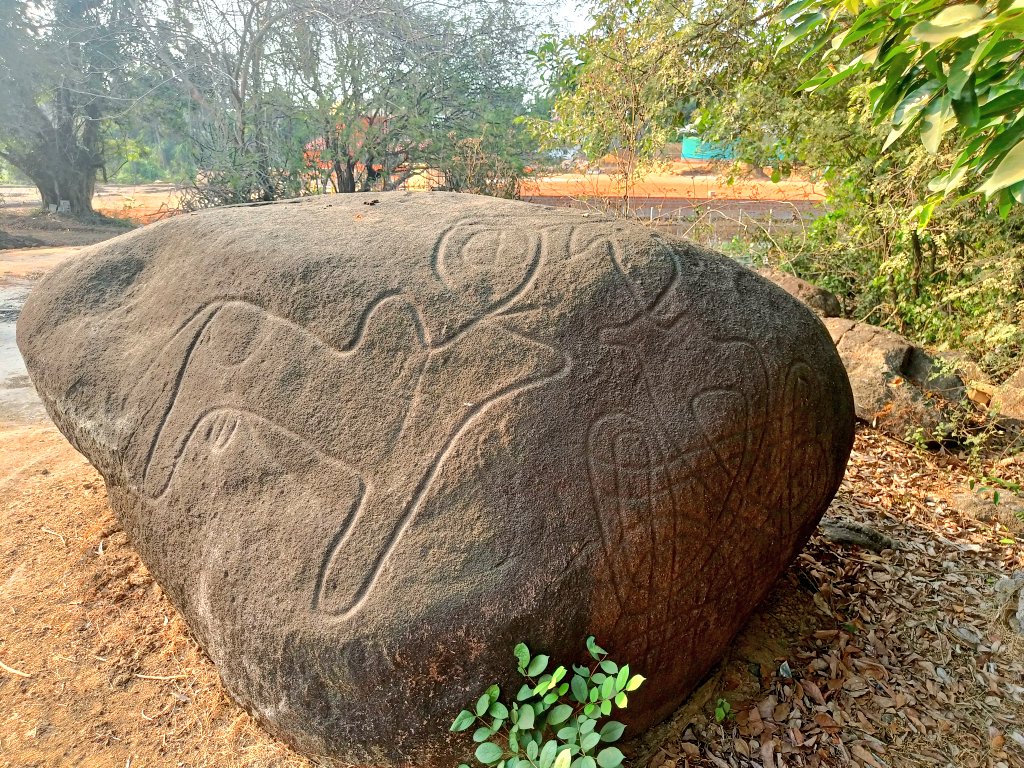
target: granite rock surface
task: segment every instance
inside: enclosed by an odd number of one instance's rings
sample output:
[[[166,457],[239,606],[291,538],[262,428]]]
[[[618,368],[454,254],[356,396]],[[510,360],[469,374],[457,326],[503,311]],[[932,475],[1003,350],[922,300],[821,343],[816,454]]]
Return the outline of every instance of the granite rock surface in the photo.
[[[720,658],[731,639],[811,533],[840,483],[853,439],[854,411],[850,385],[829,334],[813,313],[778,287],[720,255],[641,227],[598,217],[467,195],[389,193],[330,197],[182,215],[100,244],[51,272],[30,296],[18,323],[18,341],[36,386],[58,428],[104,475],[113,507],[146,563],[216,665],[230,694],[267,727],[302,751],[364,765],[451,766],[473,745],[447,729],[456,712],[491,683],[514,684],[516,641],[565,662],[581,657],[587,634],[649,680],[630,700],[628,736],[667,716]]]

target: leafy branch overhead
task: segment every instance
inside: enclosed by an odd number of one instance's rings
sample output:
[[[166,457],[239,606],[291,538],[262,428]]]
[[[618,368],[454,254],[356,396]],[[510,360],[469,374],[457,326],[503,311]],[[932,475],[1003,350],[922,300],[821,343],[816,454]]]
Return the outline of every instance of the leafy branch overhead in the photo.
[[[490,686],[471,708],[460,712],[451,727],[452,732],[467,731],[474,726],[475,758],[482,765],[503,768],[620,768],[625,760],[622,751],[612,745],[620,739],[625,729],[622,723],[607,718],[617,708],[627,708],[628,694],[639,688],[646,678],[631,673],[628,665],[618,666],[591,636],[587,641],[588,652],[594,661],[588,666],[574,666],[571,678],[563,665],[549,671],[550,658],[545,654],[533,655],[522,642],[514,649],[519,672],[525,679],[513,702],[507,705],[499,700],[501,691],[497,685]]]
[[[924,147],[934,155],[947,138],[955,142],[955,160],[928,185],[933,194],[919,209],[920,225],[925,226],[938,202],[981,194],[996,204],[1001,215],[1006,216],[1013,204],[1024,202],[1024,0],[947,5],[939,0],[885,0],[863,3],[859,0],[797,0],[781,11],[780,20],[791,26],[782,48],[801,40],[814,42],[804,60],[824,55],[825,68],[802,86],[809,91],[824,91],[861,72],[871,81],[868,101],[877,121],[890,123],[891,129],[883,148],[887,148],[902,136],[916,130]]]

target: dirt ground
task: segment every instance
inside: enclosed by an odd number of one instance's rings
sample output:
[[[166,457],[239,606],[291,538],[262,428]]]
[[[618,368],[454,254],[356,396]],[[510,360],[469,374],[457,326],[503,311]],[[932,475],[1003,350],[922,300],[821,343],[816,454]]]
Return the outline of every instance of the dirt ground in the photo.
[[[178,206],[179,194],[175,185],[166,183],[140,184],[139,185],[113,184],[98,185],[93,202],[94,211],[112,219],[121,219],[138,224],[150,223],[172,213]],[[38,211],[40,207],[40,198],[34,186],[0,185],[0,220],[4,220],[2,214],[23,214]],[[36,220],[61,222],[70,227],[75,221],[64,216],[52,216],[40,213]],[[25,226],[32,227],[32,221],[25,221]],[[50,227],[43,231],[53,231]]]
[[[1024,503],[1005,490],[997,505],[992,490],[970,490],[970,470],[956,457],[924,455],[870,430],[860,430],[846,479],[826,519],[864,524],[892,539],[880,553],[816,535],[777,585],[707,682],[672,719],[630,746],[637,768],[723,768],[809,766],[1024,768],[1024,641],[1006,622],[1017,601],[998,591],[999,578],[1023,569]],[[0,413],[0,768],[79,766],[102,768],[277,768],[315,765],[267,735],[227,697],[213,668],[138,557],[107,504],[105,487],[95,470],[44,419],[14,424]],[[94,229],[36,216],[14,222],[13,230],[66,250],[0,251],[0,280],[30,280],[86,243],[125,230],[114,223]],[[985,469],[1008,483],[1023,481],[1020,461],[994,458]],[[24,213],[0,212],[0,230],[12,231],[10,218]],[[728,701],[728,714],[719,723],[713,711]]]
[[[630,195],[640,203],[646,199],[666,200],[679,199],[695,200],[794,201],[820,201],[824,199],[824,185],[794,176],[776,183],[760,176],[729,177],[729,164],[700,161],[675,161],[654,172],[646,174],[630,184]],[[600,198],[622,196],[625,184],[609,165],[599,173],[567,173],[527,178],[522,185],[523,199],[549,197]]]

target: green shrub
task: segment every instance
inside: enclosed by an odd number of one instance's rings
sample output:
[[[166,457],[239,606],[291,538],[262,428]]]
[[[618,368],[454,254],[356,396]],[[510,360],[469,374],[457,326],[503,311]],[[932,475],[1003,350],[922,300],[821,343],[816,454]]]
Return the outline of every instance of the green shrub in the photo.
[[[474,757],[481,765],[505,768],[621,768],[625,755],[613,744],[620,739],[625,728],[623,724],[607,718],[615,709],[627,707],[629,693],[639,688],[646,678],[631,673],[628,665],[617,666],[590,636],[585,644],[593,662],[588,666],[574,666],[571,678],[563,665],[548,672],[550,658],[545,655],[532,656],[526,645],[521,643],[514,650],[519,672],[525,680],[512,703],[499,701],[501,693],[497,685],[490,686],[470,708],[459,713],[451,727],[454,732],[466,731],[474,726],[473,739],[477,744]]]

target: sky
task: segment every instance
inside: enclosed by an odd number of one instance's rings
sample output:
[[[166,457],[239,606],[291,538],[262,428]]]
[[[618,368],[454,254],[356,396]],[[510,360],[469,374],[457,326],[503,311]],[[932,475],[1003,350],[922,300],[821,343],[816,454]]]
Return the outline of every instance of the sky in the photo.
[[[589,15],[586,9],[587,4],[581,0],[557,0],[553,7],[552,15],[559,28],[559,31],[565,34],[575,34],[585,31],[589,25]]]

